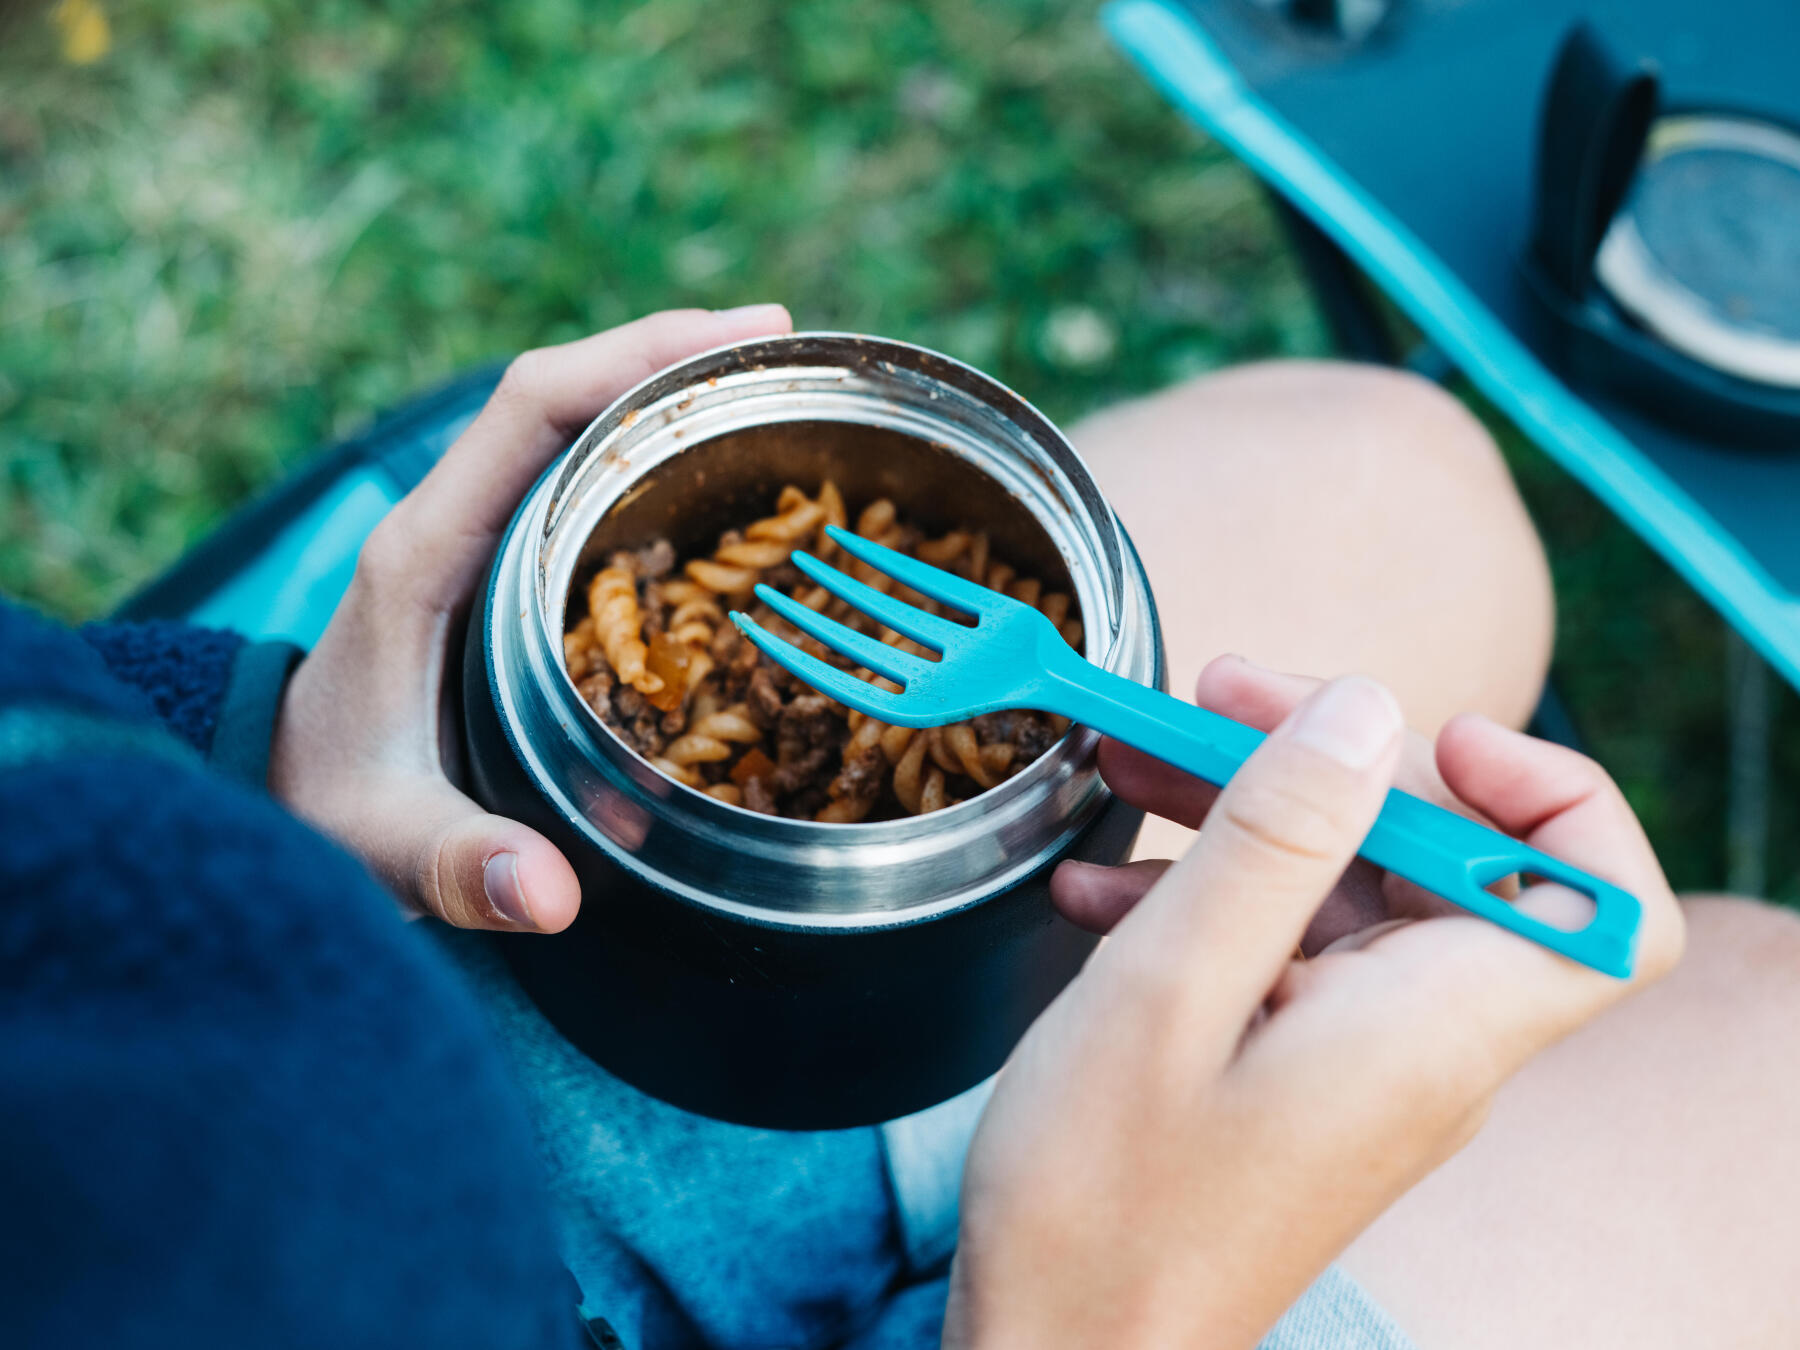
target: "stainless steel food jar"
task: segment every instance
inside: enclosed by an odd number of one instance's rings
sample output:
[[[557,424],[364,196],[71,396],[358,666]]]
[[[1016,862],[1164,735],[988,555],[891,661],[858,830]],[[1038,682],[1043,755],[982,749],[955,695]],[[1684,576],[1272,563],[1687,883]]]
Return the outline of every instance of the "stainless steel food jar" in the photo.
[[[927,530],[973,524],[990,531],[996,555],[1071,590],[1080,605],[1088,657],[1137,681],[1162,682],[1162,647],[1147,579],[1122,529],[1066,438],[1018,396],[970,367],[918,347],[858,335],[804,334],[719,348],[650,378],[603,413],[526,497],[505,534],[467,640],[462,696],[471,788],[488,807],[534,824],[566,851],[582,881],[581,917],[562,935],[493,938],[535,1004],[576,1048],[654,1096],[713,1117],[778,1128],[833,1128],[896,1117],[950,1097],[995,1071],[1032,1020],[1079,969],[1094,940],[1055,916],[1047,895],[1049,871],[1067,857],[1115,863],[1126,858],[1142,816],[1111,796],[1094,770],[1095,736],[1076,726],[1028,769],[969,801],[926,816],[877,823],[827,824],[757,815],[673,783],[636,756],[579,697],[561,662],[565,607],[574,582],[610,551],[666,535],[681,552],[709,551],[720,531],[765,513],[782,484],[836,480],[853,508],[884,494]]]

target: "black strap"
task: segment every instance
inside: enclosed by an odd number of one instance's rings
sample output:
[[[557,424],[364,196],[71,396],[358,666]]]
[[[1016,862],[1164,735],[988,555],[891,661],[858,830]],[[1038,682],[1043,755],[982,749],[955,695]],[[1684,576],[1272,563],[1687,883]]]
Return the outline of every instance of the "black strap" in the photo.
[[[1541,110],[1532,248],[1547,278],[1573,300],[1583,300],[1590,292],[1595,254],[1630,184],[1658,107],[1659,83],[1653,62],[1622,60],[1586,22],[1577,22],[1564,39]]]
[[[211,765],[223,775],[258,789],[266,789],[273,734],[286,684],[303,654],[300,648],[288,642],[267,641],[247,644],[240,649],[231,670],[207,758]]]

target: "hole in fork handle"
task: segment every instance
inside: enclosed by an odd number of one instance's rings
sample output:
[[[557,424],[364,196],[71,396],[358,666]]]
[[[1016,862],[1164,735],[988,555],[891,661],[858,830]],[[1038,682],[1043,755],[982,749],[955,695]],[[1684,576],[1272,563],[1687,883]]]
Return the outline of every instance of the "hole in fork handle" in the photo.
[[[1485,884],[1483,889],[1497,898],[1531,915],[1550,927],[1566,933],[1575,933],[1585,930],[1596,917],[1598,906],[1593,894],[1582,887],[1555,880],[1537,872],[1523,870],[1509,872]]]

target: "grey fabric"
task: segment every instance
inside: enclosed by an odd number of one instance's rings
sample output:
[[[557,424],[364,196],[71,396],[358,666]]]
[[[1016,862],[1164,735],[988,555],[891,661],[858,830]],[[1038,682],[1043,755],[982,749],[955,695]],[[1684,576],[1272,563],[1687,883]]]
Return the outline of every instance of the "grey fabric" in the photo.
[[[909,1269],[922,1275],[947,1265],[954,1251],[959,1214],[959,1194],[964,1160],[976,1125],[993,1091],[991,1079],[940,1105],[880,1127],[897,1216]]]
[[[1350,1276],[1333,1266],[1309,1289],[1262,1342],[1258,1350],[1416,1350],[1413,1343]],[[937,1345],[947,1296],[948,1276],[898,1291],[883,1308],[879,1319],[845,1344],[842,1350],[924,1350]]]
[[[1334,1265],[1294,1304],[1260,1345],[1260,1350],[1416,1350],[1414,1343],[1353,1278]]]

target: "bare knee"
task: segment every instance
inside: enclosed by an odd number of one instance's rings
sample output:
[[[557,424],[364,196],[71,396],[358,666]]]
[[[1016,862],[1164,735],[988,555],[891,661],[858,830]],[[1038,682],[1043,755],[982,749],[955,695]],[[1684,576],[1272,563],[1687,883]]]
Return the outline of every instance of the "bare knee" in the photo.
[[[1207,376],[1089,418],[1072,432],[1151,566],[1152,576],[1219,578],[1201,601],[1159,593],[1179,677],[1192,678],[1182,665],[1228,650],[1317,676],[1364,670],[1393,684],[1414,725],[1430,733],[1456,712],[1471,708],[1519,725],[1534,707],[1552,644],[1553,606],[1545,557],[1496,446],[1477,419],[1436,385],[1403,371],[1335,362],[1283,361],[1245,366]],[[1193,605],[1192,620],[1176,606]]]
[[[1421,444],[1441,444],[1452,453],[1491,462],[1498,455],[1490,436],[1460,402],[1436,384],[1409,371],[1378,365],[1329,360],[1282,359],[1248,363],[1205,374],[1095,414],[1076,427],[1077,440],[1115,420],[1185,422],[1186,437],[1197,450],[1206,448],[1210,425],[1250,412],[1274,443],[1281,431],[1306,428],[1330,430],[1331,442],[1312,443],[1310,437],[1280,438],[1277,448],[1287,450],[1329,449],[1338,441],[1375,432],[1385,441],[1409,441],[1422,432]]]
[[[1800,1012],[1800,914],[1759,900],[1727,895],[1700,895],[1682,897],[1688,928],[1687,953],[1670,982],[1679,981],[1692,992],[1749,1004],[1762,1011],[1787,1009],[1791,1017]],[[1796,1039],[1800,1041],[1800,1019],[1793,1022]]]
[[[1596,1345],[1782,1347],[1800,1344],[1800,1285],[1792,1279],[1793,1253],[1800,1248],[1800,1155],[1790,1146],[1794,1120],[1800,1113],[1800,1082],[1791,1071],[1800,1048],[1800,916],[1758,902],[1729,898],[1687,899],[1687,957],[1668,979],[1627,1001],[1536,1060],[1502,1090],[1489,1125],[1470,1147],[1407,1196],[1354,1245],[1346,1259],[1422,1345],[1584,1347]]]
[[[1394,431],[1418,423],[1440,431],[1454,425],[1470,446],[1492,451],[1492,443],[1479,423],[1460,402],[1434,382],[1406,370],[1380,365],[1332,360],[1282,359],[1249,363],[1206,374],[1151,396],[1151,400],[1227,399],[1286,408],[1297,414],[1319,416],[1338,424],[1351,423]]]
[[[1467,407],[1437,384],[1404,369],[1336,361],[1282,360],[1249,364],[1198,378],[1145,400],[1146,409],[1187,423],[1199,449],[1206,445],[1208,427],[1222,424],[1225,432],[1256,430],[1256,453],[1287,456],[1296,471],[1310,471],[1339,486],[1359,489],[1343,506],[1391,514],[1396,505],[1436,506],[1441,513],[1469,508],[1470,524],[1481,526],[1510,513],[1518,498],[1495,440]]]
[[[1682,897],[1687,936],[1683,958],[1671,974],[1545,1057],[1577,1078],[1590,1074],[1592,1059],[1628,1062],[1655,1044],[1663,1074],[1679,1077],[1688,1097],[1703,1096],[1748,1120],[1779,1096],[1783,1116],[1800,1106],[1800,1085],[1784,1069],[1800,1051],[1800,915],[1757,900],[1713,895]]]

